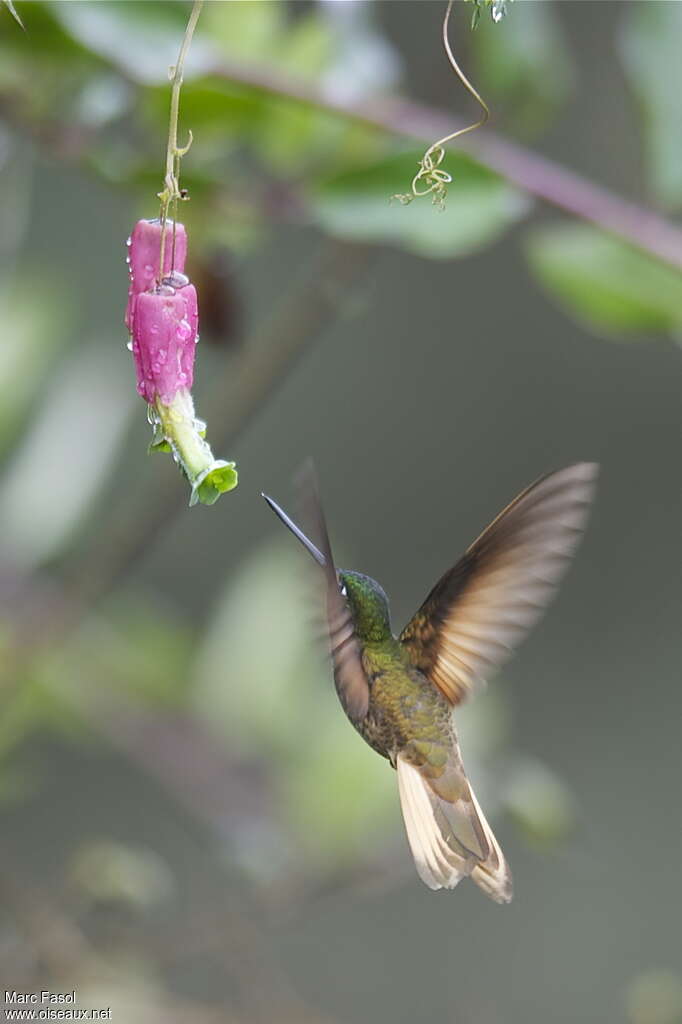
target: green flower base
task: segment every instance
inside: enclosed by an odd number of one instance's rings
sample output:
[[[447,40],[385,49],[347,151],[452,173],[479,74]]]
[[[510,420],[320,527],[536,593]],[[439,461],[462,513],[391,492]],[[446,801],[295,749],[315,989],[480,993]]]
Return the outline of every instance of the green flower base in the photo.
[[[156,402],[148,407],[148,418],[153,430],[153,439],[149,446],[149,452],[170,452],[191,484],[190,506],[200,503],[207,505],[213,505],[222,494],[234,489],[239,481],[235,463],[215,459],[209,445],[205,439],[206,424],[195,416],[193,401],[189,390],[183,389],[178,391],[171,403],[166,405],[157,398]]]

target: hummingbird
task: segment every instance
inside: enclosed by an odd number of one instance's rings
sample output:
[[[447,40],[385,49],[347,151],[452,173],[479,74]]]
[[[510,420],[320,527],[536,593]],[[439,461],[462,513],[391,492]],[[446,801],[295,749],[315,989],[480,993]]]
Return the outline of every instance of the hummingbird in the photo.
[[[419,876],[431,890],[452,889],[467,876],[498,904],[512,899],[512,878],[505,857],[481,809],[465,771],[452,712],[507,659],[546,607],[580,540],[593,495],[598,466],[584,461],[544,476],[520,493],[466,550],[460,559],[441,577],[399,635],[393,634],[387,595],[377,581],[359,572],[336,568],[321,504],[312,477],[305,488],[305,504],[321,546],[317,547],[271,497],[262,494],[269,506],[303,545],[322,570],[326,626],[337,694],[348,719],[368,744],[396,769],[400,803],[408,840]]]

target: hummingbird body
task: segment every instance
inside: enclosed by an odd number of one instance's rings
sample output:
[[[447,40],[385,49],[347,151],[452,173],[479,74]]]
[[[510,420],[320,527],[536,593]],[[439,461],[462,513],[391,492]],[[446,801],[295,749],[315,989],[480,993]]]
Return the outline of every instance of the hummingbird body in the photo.
[[[491,524],[440,579],[398,637],[392,633],[387,595],[376,581],[361,573],[336,569],[319,501],[311,484],[308,504],[322,542],[319,550],[269,497],[264,498],[324,570],[326,617],[336,690],[347,716],[363,738],[396,769],[400,799],[408,840],[420,878],[432,889],[454,888],[463,877],[469,877],[496,902],[508,903],[512,894],[511,876],[503,854],[483,814],[465,772],[453,721],[453,709],[509,656],[546,606],[578,543],[593,492],[597,466],[581,463],[542,478],[519,495]]]
[[[422,673],[412,665],[404,649],[391,630],[388,599],[378,583],[365,575],[339,569],[339,579],[346,593],[360,647],[362,666],[368,681],[369,697],[367,712],[358,722],[350,719],[368,744],[395,766],[399,753],[408,751],[415,763],[428,764],[435,773],[442,771],[453,734],[451,723],[451,707],[442,695]],[[343,704],[343,692],[338,694]]]

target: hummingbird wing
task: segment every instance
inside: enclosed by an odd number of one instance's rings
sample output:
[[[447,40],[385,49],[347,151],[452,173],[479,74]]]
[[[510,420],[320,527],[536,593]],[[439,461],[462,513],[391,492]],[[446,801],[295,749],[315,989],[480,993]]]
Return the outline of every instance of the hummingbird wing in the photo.
[[[598,468],[594,463],[579,463],[539,479],[508,505],[439,581],[399,637],[414,665],[430,679],[453,705],[459,703],[509,657],[544,610],[570,561],[585,525]]]
[[[344,710],[353,723],[360,723],[367,714],[369,703],[369,682],[362,663],[361,649],[355,633],[351,612],[341,592],[325,519],[318,493],[314,471],[311,464],[306,464],[299,478],[301,498],[305,514],[315,532],[324,561],[324,596],[330,652],[332,660],[336,690]]]

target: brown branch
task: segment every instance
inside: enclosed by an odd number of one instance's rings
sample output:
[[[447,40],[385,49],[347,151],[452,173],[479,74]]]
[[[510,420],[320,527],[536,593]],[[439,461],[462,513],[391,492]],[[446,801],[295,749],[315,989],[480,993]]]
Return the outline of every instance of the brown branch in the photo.
[[[483,165],[524,191],[572,215],[592,223],[677,269],[682,269],[682,230],[653,211],[620,197],[533,151],[485,129],[460,141],[457,145]],[[242,64],[235,61],[224,61],[212,71],[217,77],[259,92],[292,100],[372,127],[390,134],[426,143],[457,130],[461,123],[448,114],[407,100],[363,102],[362,106],[339,102],[320,87],[314,87],[270,67]]]

